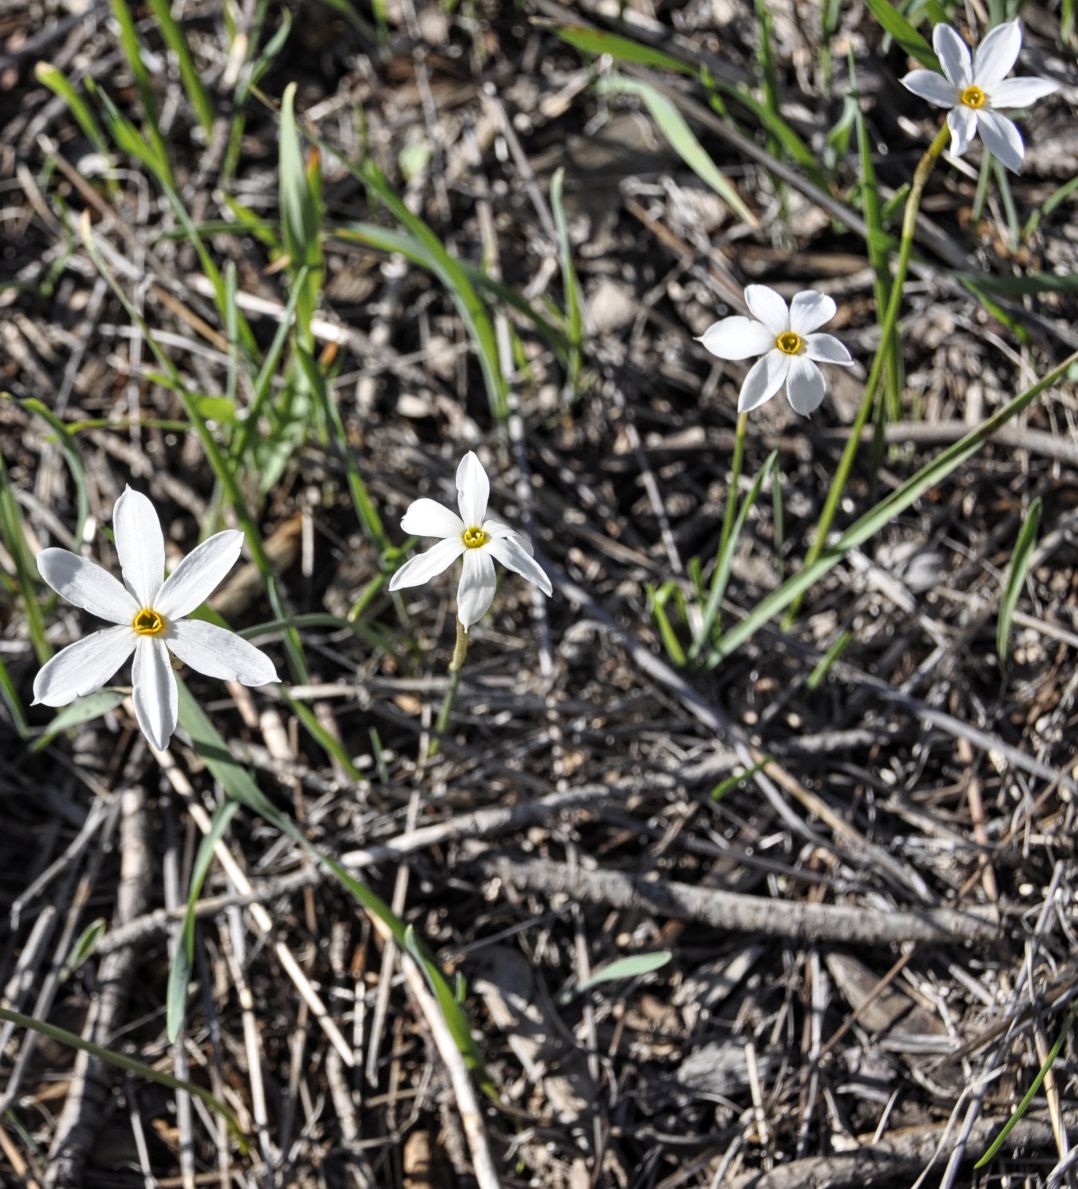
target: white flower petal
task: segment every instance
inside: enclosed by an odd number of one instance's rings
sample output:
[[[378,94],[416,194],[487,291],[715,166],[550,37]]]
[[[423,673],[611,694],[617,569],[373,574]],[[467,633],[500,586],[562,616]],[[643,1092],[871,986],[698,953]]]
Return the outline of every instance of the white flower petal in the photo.
[[[993,87],[989,98],[993,108],[1015,108],[1026,107],[1040,99],[1059,90],[1059,84],[1052,80],[1034,76],[1004,79]]]
[[[802,336],[808,335],[831,320],[836,315],[837,305],[831,297],[813,290],[805,290],[795,294],[790,305],[790,329]]]
[[[961,156],[966,152],[977,130],[977,118],[973,110],[964,106],[957,106],[948,113],[947,120],[951,135],[950,148],[951,153],[956,157]]]
[[[1022,40],[1021,26],[1019,20],[1011,20],[992,29],[979,45],[974,56],[972,81],[993,99],[993,90],[1013,68],[1021,48]]]
[[[982,109],[976,115],[978,130],[986,148],[1007,168],[1016,173],[1021,171],[1024,154],[1024,146],[1019,131],[1013,122],[997,112]]]
[[[165,551],[160,521],[151,501],[144,495],[128,486],[116,501],[113,513],[113,528],[117,552],[125,585],[138,601],[140,607],[151,607],[164,579]]]
[[[488,547],[468,549],[464,557],[462,573],[458,587],[458,618],[466,631],[483,617],[493,601],[496,588],[496,576],[492,555]]]
[[[459,511],[466,527],[476,527],[481,525],[486,516],[489,493],[489,481],[484,468],[474,452],[469,451],[464,457],[458,467],[456,478]]]
[[[37,557],[37,566],[42,578],[52,589],[66,600],[98,617],[114,623],[131,625],[140,607],[134,596],[115,578],[99,566],[67,550],[53,547],[43,550]]]
[[[707,351],[716,357],[727,360],[740,360],[760,355],[773,348],[775,336],[760,322],[737,314],[717,321],[707,328],[699,340]]]
[[[818,333],[806,336],[806,357],[812,360],[841,365],[852,366],[853,360],[845,345],[835,336],[823,333]]]
[[[552,595],[552,586],[548,577],[538,564],[510,537],[491,538],[486,548],[490,553],[508,569],[518,574],[534,584],[548,596]]]
[[[488,518],[481,526],[488,535],[493,538],[506,538],[511,540],[530,556],[534,554],[533,546],[528,539],[506,524],[494,518]]]
[[[454,512],[434,500],[427,498],[420,498],[411,503],[401,522],[402,529],[410,535],[439,537],[446,538],[460,535],[467,527]]]
[[[234,565],[239,556],[243,541],[243,533],[236,530],[224,530],[208,538],[187,555],[165,581],[158,594],[154,608],[169,621],[186,615],[201,605],[219,585]]]
[[[779,293],[767,286],[755,284],[747,286],[744,291],[745,301],[753,317],[763,324],[771,334],[773,339],[790,328],[789,311],[786,302]]]
[[[428,550],[412,558],[396,571],[389,584],[390,591],[421,585],[444,571],[458,557],[467,550],[460,536],[441,540]]]
[[[792,356],[774,349],[757,362],[749,372],[743,383],[739,397],[738,412],[747,412],[756,409],[776,393],[786,381]]]
[[[794,411],[802,415],[807,415],[814,411],[823,401],[826,390],[826,384],[822,373],[813,361],[805,355],[793,357],[787,381],[787,396],[790,404]]]
[[[260,686],[279,680],[274,664],[265,653],[235,633],[210,623],[192,619],[185,619],[173,624],[164,638],[167,647],[180,660],[199,673],[224,680],[234,680],[248,686]]]
[[[55,707],[67,705],[77,698],[92,692],[108,682],[134,649],[137,637],[129,626],[117,626],[95,632],[66,647],[49,660],[36,675],[33,686],[34,703]]]
[[[167,648],[160,637],[142,636],[137,642],[132,672],[133,684],[133,698],[138,724],[144,735],[157,750],[162,751],[167,748],[178,719],[178,699],[176,682]]]
[[[903,86],[917,96],[937,106],[949,108],[958,103],[958,89],[940,74],[926,69],[916,69],[905,75],[900,81]]]
[[[936,26],[933,32],[933,46],[946,78],[957,88],[964,88],[972,82],[972,71],[969,50],[965,43],[951,25],[941,24]]]

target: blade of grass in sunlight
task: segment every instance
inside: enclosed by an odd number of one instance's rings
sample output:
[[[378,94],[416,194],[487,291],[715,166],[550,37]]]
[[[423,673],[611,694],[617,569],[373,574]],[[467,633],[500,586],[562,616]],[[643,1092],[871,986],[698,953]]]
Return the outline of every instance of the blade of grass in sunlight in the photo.
[[[772,451],[758,473],[738,512],[725,546],[717,556],[708,599],[700,626],[694,637],[687,657],[690,662],[695,661],[709,642],[718,619],[721,602],[727,587],[738,542],[746,521],[777,461],[778,451]]]
[[[615,981],[631,980],[656,971],[667,965],[673,959],[673,953],[667,949],[653,952],[626,956],[607,963],[595,970],[575,988],[563,992],[558,999],[559,1004],[564,1006],[596,987],[608,982]]]
[[[35,67],[35,77],[65,103],[78,125],[108,166],[105,184],[110,196],[115,197],[119,192],[118,184],[112,175],[114,168],[113,156],[103,133],[90,107],[59,70],[49,62],[39,61]]]
[[[568,25],[554,28],[554,32],[563,40],[577,49],[597,56],[607,54],[619,61],[664,69],[683,74],[696,75],[697,69],[659,50],[639,43],[629,38],[585,26]]]
[[[669,658],[675,666],[684,667],[688,659],[666,609],[666,605],[671,599],[678,611],[681,622],[685,622],[688,617],[685,595],[679,583],[672,578],[657,588],[649,584],[647,588],[651,610],[659,629],[661,638]]]
[[[24,741],[29,739],[32,733],[28,723],[16,688],[4,661],[0,656],[0,699],[7,708],[19,737]]]
[[[889,302],[891,286],[890,253],[893,241],[883,225],[879,192],[872,148],[866,122],[861,111],[859,97],[855,107],[855,122],[861,175],[860,180],[861,207],[868,231],[865,243],[874,275],[873,284],[877,322],[882,332],[885,312]],[[886,412],[890,421],[899,421],[902,416],[902,394],[904,382],[901,334],[899,325],[896,320],[889,331],[888,357],[883,376]],[[852,49],[849,58],[851,85],[857,94],[856,64]]]
[[[172,1090],[187,1093],[199,1099],[212,1111],[224,1119],[241,1152],[247,1152],[247,1144],[240,1124],[232,1110],[204,1087],[175,1077],[137,1060],[85,1040],[77,1034],[44,1021],[0,1006],[0,1019],[38,1033],[65,1046],[84,1052],[114,1067]]]
[[[196,750],[229,797],[261,817],[298,844],[317,862],[327,867],[363,909],[383,922],[399,945],[404,947],[406,927],[399,917],[369,888],[354,877],[336,860],[313,846],[296,823],[277,809],[259,789],[249,771],[234,759],[227,745],[183,682],[178,681],[180,724],[191,737]],[[454,1039],[466,1063],[486,1092],[492,1092],[492,1085],[473,1037],[467,1015],[454,997],[446,979],[430,955],[426,953],[425,969],[437,985],[436,995]]]
[[[30,752],[36,752],[44,749],[60,734],[79,725],[102,716],[120,706],[129,695],[128,691],[102,689],[78,699],[58,711],[43,732],[31,744],[29,748]]]
[[[251,513],[226,457],[206,422],[199,414],[196,402],[167,354],[161,349],[149,327],[105,263],[96,245],[87,212],[79,223],[80,237],[95,266],[124,308],[133,325],[137,327],[182,403],[202,446],[207,461],[226,495],[245,537],[254,562],[262,577],[271,609],[278,618],[284,618],[286,614],[277,583],[275,569],[266,553],[259,527]],[[308,672],[301,641],[297,632],[291,628],[283,637],[285,652],[295,679],[305,684],[308,680]]]
[[[80,934],[71,947],[70,951],[62,966],[60,973],[60,982],[66,982],[76,970],[84,964],[92,955],[101,939],[107,931],[107,923],[105,918],[96,918]]]
[[[532,323],[561,361],[568,367],[570,347],[567,331],[535,309],[526,299],[503,283],[491,278],[479,267],[458,257],[453,258],[474,286],[485,290],[498,301],[508,306]],[[332,229],[331,238],[359,244],[386,253],[396,253],[432,273],[438,275],[436,264],[428,250],[413,235],[367,223],[351,223]]]
[[[240,806],[238,801],[232,800],[221,804],[214,814],[209,832],[202,837],[192,868],[185,912],[172,957],[166,993],[166,1023],[168,1041],[174,1044],[182,1031],[185,1022],[188,990],[194,961],[195,934],[197,921],[196,910],[205,880],[213,860],[214,848],[223,837]]]
[[[1009,1134],[1027,1112],[1033,1100],[1057,1058],[1078,1014],[1078,1005],[1069,1010],[1059,1034],[1028,1090],[984,1155],[975,1164],[975,1169],[981,1169],[993,1159],[1005,1142]]]
[[[281,102],[279,158],[279,191],[283,242],[289,258],[289,270],[301,291],[296,306],[296,329],[301,345],[309,352],[314,352],[315,342],[310,326],[318,305],[323,273],[323,255],[321,241],[322,204],[317,152],[312,153],[310,167],[304,160],[295,119],[294,103],[296,84],[291,82],[286,88]]]
[[[813,562],[806,565],[753,608],[742,621],[725,632],[707,658],[707,667],[714,667],[752,637],[756,631],[790,606],[845,557],[850,550],[866,541],[908,508],[930,489],[944,480],[991,439],[994,433],[1032,403],[1040,395],[1066,376],[1070,368],[1078,362],[1077,351],[1022,392],[996,413],[940,454],[861,517]]]
[[[170,184],[174,184],[166,143],[160,131],[158,107],[151,77],[143,58],[135,24],[126,0],[110,0],[110,8],[119,27],[120,46],[133,77],[145,118],[144,132],[153,145],[157,159],[166,173]]]
[[[906,54],[916,59],[922,66],[937,72],[941,72],[939,61],[927,39],[887,0],[865,0],[866,6],[882,29],[895,41]]]
[[[212,135],[215,116],[212,103],[202,83],[198,67],[195,63],[182,28],[173,18],[168,0],[147,0],[155,18],[162,37],[168,47],[176,56],[182,84],[194,111],[206,135]]]
[[[508,415],[508,384],[502,373],[494,330],[486,309],[466,273],[427,224],[410,210],[395,192],[376,163],[369,157],[357,167],[342,157],[347,168],[366,184],[369,190],[400,224],[420,242],[429,254],[433,270],[449,291],[468,329],[477,351],[492,413],[498,421],[504,421]]]
[[[15,567],[15,578],[21,594],[30,639],[39,662],[43,663],[51,657],[52,649],[47,638],[39,597],[40,586],[36,566],[27,545],[21,510],[10,482],[2,454],[0,454],[0,537]]]
[[[1011,556],[999,612],[996,641],[998,658],[1002,669],[1007,665],[1009,658],[1009,647],[1014,612],[1024,587],[1040,523],[1043,501],[1037,496],[1031,503],[1026,517],[1022,525]]]
[[[744,221],[753,227],[759,226],[759,220],[701,146],[681,113],[667,97],[645,82],[614,74],[600,80],[596,87],[600,94],[619,93],[637,95],[643,100],[651,116],[670,145],[690,168]]]
[[[36,398],[28,398],[19,402],[24,409],[45,421],[55,433],[55,442],[59,447],[72,478],[76,497],[76,520],[74,534],[75,542],[81,545],[85,540],[85,531],[90,512],[90,504],[86,476],[81,455],[72,435],[70,428],[41,401]]]
[[[854,637],[852,632],[847,630],[840,633],[828,648],[825,654],[813,668],[806,681],[806,687],[809,692],[815,692],[823,682],[833,666],[840,657]]]
[[[567,382],[568,390],[575,395],[582,361],[583,333],[583,321],[581,292],[573,261],[572,247],[563,200],[564,168],[559,167],[552,176],[550,186],[550,201],[557,234],[559,258],[562,274],[569,353]]]
[[[1051,216],[1057,208],[1068,201],[1078,190],[1078,175],[1057,188],[1030,216],[1022,232],[1022,238],[1028,240],[1035,234],[1043,220]]]

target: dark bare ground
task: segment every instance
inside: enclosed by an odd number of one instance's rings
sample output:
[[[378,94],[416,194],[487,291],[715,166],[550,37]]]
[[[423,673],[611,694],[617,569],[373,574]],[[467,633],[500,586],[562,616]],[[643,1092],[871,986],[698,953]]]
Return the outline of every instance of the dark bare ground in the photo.
[[[314,3],[293,6],[291,34],[246,104],[243,136],[229,162],[229,36],[217,4],[176,10],[219,117],[209,138],[200,131],[152,17],[136,9],[178,191],[219,267],[230,264],[260,352],[268,351],[290,291],[266,239],[239,226],[227,196],[276,228],[278,130],[271,104],[296,80],[298,112],[351,162],[368,150],[453,253],[500,276],[538,311],[563,305],[548,189],[559,165],[589,328],[578,391],[534,326],[494,301],[495,330],[510,347],[519,420],[496,424],[459,310],[432,274],[335,233],[353,223],[393,224],[333,155],[324,151],[326,272],[319,346],[353,456],[395,544],[400,513],[418,493],[445,499],[461,452],[481,450],[501,516],[529,528],[556,589],[548,602],[510,578],[475,636],[442,751],[420,765],[445,686],[454,614],[447,579],[396,603],[379,589],[352,627],[317,622],[302,631],[310,677],[285,686],[341,744],[363,779],[326,752],[277,693],[188,680],[263,790],[398,908],[462,985],[495,1094],[468,1135],[415,978],[343,891],[271,828],[241,810],[205,885],[184,1041],[168,1045],[163,1014],[171,949],[202,826],[222,794],[181,731],[160,767],[123,709],[30,750],[7,706],[0,714],[2,1002],[208,1088],[236,1111],[252,1139],[243,1154],[204,1107],[141,1079],[75,1064],[70,1049],[16,1027],[0,1033],[0,1180],[11,1185],[471,1186],[484,1142],[503,1186],[912,1185],[1034,1185],[1064,1160],[1077,1109],[1070,1039],[1012,1139],[984,1174],[970,1170],[1032,1080],[1073,1004],[1078,606],[1078,406],[1073,383],[1051,389],[1008,431],[819,582],[792,628],[767,627],[718,668],[675,668],[664,651],[648,592],[713,561],[722,523],[742,365],[715,365],[691,339],[734,305],[745,282],[826,289],[839,301],[838,332],[866,367],[877,341],[872,272],[853,219],[857,157],[827,165],[826,135],[841,115],[852,47],[884,196],[903,185],[934,129],[930,114],[895,83],[908,64],[860,7],[841,14],[830,93],[820,76],[819,11],[775,9],[772,41],[783,115],[824,163],[839,216],[698,121],[692,127],[760,222],[746,226],[681,162],[633,100],[599,95],[591,84],[611,66],[587,61],[546,27],[568,12],[551,3],[430,5],[390,4],[386,34]],[[193,251],[148,169],[122,153],[114,190],[85,132],[33,73],[39,58],[102,90],[139,125],[139,99],[107,6],[0,6],[0,385],[0,493],[20,507],[28,557],[49,543],[72,547],[77,491],[35,399],[77,430],[94,532],[128,481],[153,497],[178,556],[221,509],[213,471],[144,341],[79,242],[76,221],[88,209],[99,250],[191,389],[214,397],[229,391],[229,345]],[[978,154],[932,175],[904,310],[905,406],[877,460],[867,442],[841,510],[844,524],[1076,347],[1074,288],[1006,298],[1022,337],[977,305],[954,272],[1075,277],[1078,221],[1065,201],[1014,251],[998,199],[971,225]],[[272,402],[260,449],[238,471],[293,613],[345,616],[384,562],[356,521],[340,441]],[[864,384],[863,370],[832,375],[831,397],[810,421],[776,398],[752,418],[745,476],[777,449],[785,529],[778,541],[769,499],[746,524],[723,614],[734,623],[800,563]],[[755,78],[756,23],[745,0],[669,4],[580,5],[573,17],[656,44],[733,82]],[[1022,222],[1078,169],[1073,49],[1060,49],[1058,6],[1025,5],[1025,64],[1068,85],[1022,122],[1030,152],[1012,193]],[[50,719],[29,705],[36,660],[10,539],[0,543],[0,656],[33,729]],[[1044,510],[1005,673],[996,658],[995,629],[1007,560],[1033,497]],[[614,957],[666,949],[674,956],[658,973],[561,997]],[[251,566],[213,604],[238,629],[274,619]],[[110,926],[90,961],[59,977],[76,937],[96,918]],[[229,9],[260,49],[280,25],[282,10]],[[56,648],[84,630],[82,615],[43,603]],[[764,155],[775,149],[748,111],[732,103],[730,117]],[[844,632],[842,658],[817,682],[813,667]],[[86,552],[111,566],[108,536],[97,530]],[[313,986],[327,1014],[321,1023],[296,984]],[[703,106],[699,85],[682,79],[680,94]],[[279,629],[263,639],[283,669]]]

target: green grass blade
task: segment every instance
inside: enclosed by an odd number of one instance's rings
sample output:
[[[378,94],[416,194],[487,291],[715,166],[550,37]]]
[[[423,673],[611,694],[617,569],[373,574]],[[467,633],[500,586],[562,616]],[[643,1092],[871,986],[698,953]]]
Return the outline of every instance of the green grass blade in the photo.
[[[368,158],[357,169],[345,160],[346,166],[367,185],[369,189],[406,230],[420,242],[429,254],[433,270],[449,291],[469,331],[478,354],[492,412],[497,420],[504,421],[508,414],[508,384],[502,373],[494,329],[486,309],[465,271],[426,223],[412,212],[393,190],[375,162]]]
[[[690,663],[698,658],[711,636],[728,582],[738,542],[748,516],[758,497],[763,486],[777,463],[778,451],[773,451],[762,466],[740,508],[724,548],[717,558],[708,599],[701,624],[696,634],[688,655]]]
[[[126,0],[110,0],[111,9],[119,27],[121,48],[135,82],[144,114],[146,135],[152,143],[156,157],[167,174],[170,184],[174,184],[166,143],[160,131],[157,103],[150,74],[144,62],[134,20]]]
[[[1010,639],[1014,612],[1024,586],[1041,519],[1042,501],[1038,496],[1031,503],[1012,552],[998,618],[996,644],[1001,669],[1007,665]]]
[[[27,546],[21,511],[9,479],[2,454],[0,454],[0,536],[15,566],[15,578],[23,600],[31,642],[38,660],[42,664],[50,658],[53,650],[47,639],[42,611],[39,603],[37,569]]]
[[[76,523],[74,533],[75,540],[80,543],[85,540],[85,527],[90,514],[90,506],[87,481],[81,455],[69,426],[41,401],[36,398],[28,398],[19,402],[24,409],[45,421],[55,432],[56,440],[69,470],[75,487],[76,499]]]
[[[153,1082],[177,1092],[185,1092],[198,1098],[209,1108],[225,1120],[237,1144],[243,1152],[247,1151],[246,1140],[235,1114],[203,1086],[182,1080],[137,1060],[85,1040],[77,1034],[22,1013],[0,1007],[0,1019],[38,1033],[66,1046],[86,1053],[126,1072]]]
[[[731,183],[724,176],[700,144],[683,116],[671,100],[647,83],[618,75],[612,75],[600,81],[596,89],[602,94],[615,93],[634,94],[640,97],[665,138],[679,156],[741,219],[753,227],[759,227],[759,221]]]
[[[30,746],[29,750],[34,753],[45,749],[59,734],[109,713],[121,705],[128,695],[126,691],[107,689],[102,689],[78,699],[59,710],[43,733],[36,738]]]
[[[81,966],[91,957],[99,942],[106,932],[107,924],[104,918],[97,918],[84,928],[76,940],[63,964],[60,974],[60,981],[65,982]]]
[[[931,46],[921,33],[887,0],[865,0],[866,5],[882,29],[895,40],[906,54],[916,59],[922,66],[940,73],[940,64]]]
[[[186,1015],[187,994],[194,957],[197,904],[207,875],[213,860],[214,849],[225,833],[239,806],[238,801],[228,801],[218,807],[213,817],[210,830],[202,838],[194,861],[185,913],[170,967],[166,996],[166,1024],[169,1043],[175,1043],[182,1030]]]
[[[1078,1013],[1078,1007],[1071,1007],[1058,1036],[1027,1092],[989,1148],[973,1168],[980,1169],[989,1163],[999,1151],[1007,1137],[1028,1110],[1029,1106],[1059,1054]]]
[[[830,548],[826,548],[815,562],[805,566],[764,599],[739,623],[726,632],[708,657],[709,667],[718,664],[753,636],[757,630],[791,605],[845,557],[850,550],[865,542],[918,500],[925,492],[945,479],[989,441],[994,433],[1032,403],[1037,397],[1067,375],[1070,368],[1078,363],[1077,351],[1042,378],[1019,394],[979,426],[944,451],[850,526]]]
[[[163,39],[168,47],[176,56],[183,86],[193,109],[207,136],[212,135],[215,116],[212,103],[202,83],[199,71],[192,56],[183,31],[172,15],[168,0],[147,0]]]
[[[276,808],[260,790],[248,770],[234,759],[227,745],[182,681],[178,681],[180,723],[191,737],[197,751],[229,797],[260,816],[297,843],[319,863],[327,867],[365,910],[383,922],[399,945],[404,949],[406,926],[380,897],[348,872],[337,860],[313,846],[296,823]],[[491,1092],[491,1082],[484,1069],[482,1058],[472,1036],[470,1023],[464,1010],[456,1001],[442,972],[428,955],[435,978],[443,987],[436,995],[446,1017],[446,1021],[465,1060],[487,1093]]]
[[[581,367],[583,342],[583,318],[580,286],[573,261],[572,248],[563,200],[564,168],[557,168],[552,177],[550,187],[550,201],[557,234],[559,258],[562,274],[570,355],[568,369],[568,383],[571,390],[575,392],[577,378]]]
[[[562,995],[558,1001],[564,1004],[600,985],[607,982],[633,979],[660,969],[669,963],[674,956],[670,950],[660,950],[655,952],[632,955],[614,960],[598,968],[571,992]]]
[[[25,715],[17,689],[2,658],[0,658],[0,699],[7,708],[17,733],[22,740],[28,740],[31,735],[31,730],[27,721]]]
[[[112,165],[112,155],[104,135],[90,107],[62,73],[49,62],[39,61],[35,66],[35,75],[38,81],[63,100],[82,131],[91,142],[99,154]]]
[[[697,73],[696,68],[655,48],[642,44],[626,37],[585,26],[570,25],[555,27],[554,32],[564,41],[580,51],[598,56],[606,53],[616,60],[627,63],[658,68],[692,76]]]

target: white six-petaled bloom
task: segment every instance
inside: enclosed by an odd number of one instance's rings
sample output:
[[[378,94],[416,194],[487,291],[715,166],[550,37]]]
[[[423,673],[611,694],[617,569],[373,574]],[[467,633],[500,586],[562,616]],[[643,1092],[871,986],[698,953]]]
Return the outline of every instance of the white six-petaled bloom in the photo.
[[[178,695],[169,653],[202,674],[255,687],[279,680],[271,658],[236,634],[206,622],[183,618],[202,605],[238,559],[244,535],[235,529],[219,532],[197,546],[166,579],[164,541],[157,514],[148,498],[127,487],[115,503],[113,517],[114,538],[124,584],[101,567],[63,548],[46,548],[36,558],[44,581],[67,601],[115,625],[96,632],[66,647],[43,666],[34,680],[34,703],[60,707],[103,686],[133,652],[132,692],[138,725],[157,750],[166,749],[178,719]]]
[[[949,109],[947,120],[951,135],[951,151],[958,157],[965,152],[975,135],[979,133],[987,149],[1005,166],[1014,172],[1020,172],[1024,151],[1023,141],[1015,124],[996,109],[1024,107],[1058,89],[1058,83],[1039,77],[1005,78],[1016,62],[1022,44],[1022,32],[1019,20],[1011,20],[992,29],[978,47],[971,61],[969,49],[954,29],[946,24],[937,25],[933,32],[933,46],[943,70],[943,75],[927,69],[915,69],[900,80],[909,91],[937,106]]]
[[[836,304],[830,297],[812,290],[795,293],[789,308],[782,296],[766,285],[748,285],[743,293],[752,317],[732,316],[713,323],[699,340],[710,353],[725,360],[741,360],[759,355],[763,356],[748,372],[741,389],[738,404],[739,413],[750,411],[762,405],[785,385],[790,406],[799,414],[808,415],[822,403],[826,390],[826,383],[817,363],[822,362],[848,366],[854,363],[845,347],[834,335],[814,333],[836,315]]]
[[[436,545],[411,559],[394,574],[389,586],[390,591],[421,585],[444,571],[459,557],[464,557],[458,589],[458,618],[465,631],[482,618],[492,603],[496,586],[494,559],[533,583],[549,597],[553,592],[549,578],[533,559],[531,544],[502,521],[486,517],[490,483],[481,462],[473,452],[468,452],[457,467],[456,480],[459,515],[431,498],[421,498],[411,503],[401,522],[402,530],[411,535],[442,538]]]

